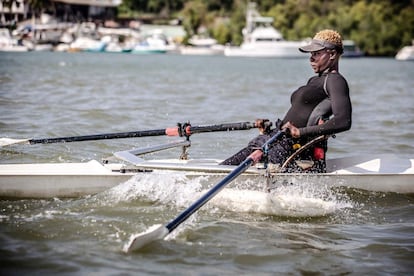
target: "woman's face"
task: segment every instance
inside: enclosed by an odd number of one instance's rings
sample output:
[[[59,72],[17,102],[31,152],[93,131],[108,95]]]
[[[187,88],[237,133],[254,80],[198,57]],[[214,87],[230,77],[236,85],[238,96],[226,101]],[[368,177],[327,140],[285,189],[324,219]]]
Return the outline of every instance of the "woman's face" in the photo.
[[[319,73],[323,72],[332,65],[333,58],[332,60],[330,51],[326,49],[325,49],[320,50],[315,52],[311,52],[310,62],[311,66],[315,73]]]

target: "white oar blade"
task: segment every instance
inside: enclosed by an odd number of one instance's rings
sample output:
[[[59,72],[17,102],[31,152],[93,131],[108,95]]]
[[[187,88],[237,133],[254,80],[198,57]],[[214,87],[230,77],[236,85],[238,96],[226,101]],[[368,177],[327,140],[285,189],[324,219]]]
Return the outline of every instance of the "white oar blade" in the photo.
[[[29,139],[20,139],[4,138],[0,138],[0,147],[8,146],[10,145],[17,144],[28,143],[29,141]]]
[[[130,241],[125,246],[123,250],[125,253],[129,253],[137,250],[154,241],[162,239],[168,235],[169,231],[165,226],[158,224],[151,227],[146,231],[140,234],[131,237]]]

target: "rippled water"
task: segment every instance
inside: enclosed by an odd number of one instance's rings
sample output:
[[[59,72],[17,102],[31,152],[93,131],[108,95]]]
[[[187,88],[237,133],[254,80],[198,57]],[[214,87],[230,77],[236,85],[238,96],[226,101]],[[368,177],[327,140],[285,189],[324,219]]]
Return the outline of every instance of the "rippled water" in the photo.
[[[132,234],[143,231],[154,224],[165,224],[198,198],[203,188],[218,181],[202,177],[189,178],[180,173],[142,174],[112,189],[96,195],[73,199],[16,200],[2,199],[0,203],[0,230],[1,274],[142,274],[193,275],[305,274],[406,275],[414,271],[414,235],[413,196],[342,189],[327,190],[322,183],[316,187],[303,178],[294,185],[278,190],[278,195],[307,215],[297,216],[293,211],[276,213],[272,215],[225,210],[213,201],[203,208],[169,236],[168,240],[147,247],[143,252],[126,255],[121,250]],[[116,54],[21,53],[16,54],[0,53],[0,137],[23,138],[40,138],[165,128],[188,120],[194,125],[249,121],[259,118],[277,119],[288,110],[291,92],[313,75],[307,60],[252,59],[169,55],[144,56]],[[342,60],[340,70],[349,81],[354,111],[352,130],[330,140],[329,157],[391,153],[412,158],[414,154],[414,101],[412,96],[414,84],[414,63],[396,61],[392,59],[365,58]],[[114,152],[131,148],[164,143],[175,138],[155,137],[149,138],[111,140],[45,145],[21,145],[1,149],[0,163],[75,162],[108,157]],[[225,158],[246,144],[257,132],[253,130],[240,132],[219,132],[193,135],[190,158]],[[175,158],[180,154],[178,149],[150,155],[147,158]],[[247,184],[237,180],[231,187],[237,189]]]

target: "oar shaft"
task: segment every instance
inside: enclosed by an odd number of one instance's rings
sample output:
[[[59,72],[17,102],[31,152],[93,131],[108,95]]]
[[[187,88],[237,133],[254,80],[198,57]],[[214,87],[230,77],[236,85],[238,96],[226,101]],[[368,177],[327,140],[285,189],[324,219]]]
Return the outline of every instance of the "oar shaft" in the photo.
[[[205,204],[212,198],[228,184],[238,176],[247,170],[251,165],[256,163],[260,160],[263,155],[263,149],[259,149],[255,151],[248,157],[229,174],[218,183],[199,199],[168,224],[166,226],[169,232],[173,231],[177,227],[195,212]],[[280,131],[277,133],[266,142],[264,146],[269,147],[273,143],[284,135],[284,131]]]
[[[111,133],[90,135],[78,136],[74,136],[51,138],[31,139],[27,141],[31,144],[46,144],[50,143],[73,142],[86,141],[99,140],[110,139],[133,138],[168,135],[169,136],[183,136],[181,135],[189,136],[194,133],[211,132],[222,131],[245,130],[257,127],[254,123],[246,122],[241,122],[239,123],[232,123],[212,125],[202,126],[194,126],[188,125],[181,128],[181,125],[165,129],[159,129],[138,131],[126,132]]]
[[[90,135],[78,136],[73,136],[53,138],[31,139],[29,141],[30,144],[40,144],[38,143],[45,144],[51,143],[70,142],[89,141],[94,140],[115,139],[128,138],[132,138],[152,136],[159,136],[166,135],[166,129],[159,129],[155,130],[138,131],[128,132],[111,133],[103,134]]]
[[[229,174],[189,207],[174,219],[166,225],[158,225],[154,228],[149,229],[145,232],[133,237],[126,247],[124,249],[125,252],[130,252],[138,249],[146,245],[151,242],[165,238],[170,233],[211,199],[228,184],[238,176],[248,169],[253,164],[259,161],[262,157],[265,151],[264,147],[269,148],[274,141],[281,138],[285,131],[280,131],[273,136],[270,140],[266,142],[262,149],[256,150]]]
[[[172,231],[205,204],[220,191],[229,183],[249,168],[253,163],[254,159],[250,157],[244,161],[235,169],[228,175],[218,183],[199,199],[195,202],[178,216],[172,221],[166,225],[166,227],[170,233]]]

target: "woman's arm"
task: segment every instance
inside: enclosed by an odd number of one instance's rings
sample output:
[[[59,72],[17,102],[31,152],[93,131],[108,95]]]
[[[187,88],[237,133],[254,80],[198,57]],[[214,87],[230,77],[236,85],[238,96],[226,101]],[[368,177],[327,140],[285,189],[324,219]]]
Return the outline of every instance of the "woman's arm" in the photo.
[[[298,130],[300,136],[310,136],[329,135],[345,131],[351,129],[352,119],[352,107],[349,95],[349,88],[347,83],[345,79],[339,74],[335,73],[331,73],[328,78],[326,86],[329,97],[331,101],[333,117],[325,123],[320,125],[307,126]]]

